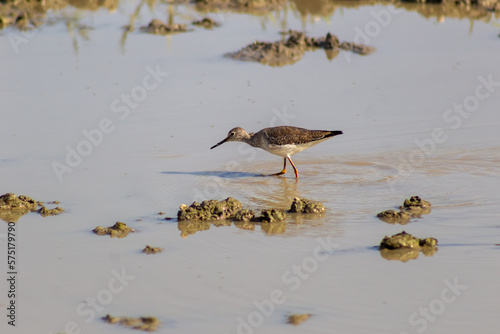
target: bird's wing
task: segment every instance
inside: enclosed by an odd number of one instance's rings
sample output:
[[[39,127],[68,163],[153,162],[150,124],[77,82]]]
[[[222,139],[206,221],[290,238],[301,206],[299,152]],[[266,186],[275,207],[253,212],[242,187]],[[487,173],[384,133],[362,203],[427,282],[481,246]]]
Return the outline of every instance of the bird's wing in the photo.
[[[270,144],[275,145],[303,144],[323,139],[325,139],[331,135],[332,131],[314,130],[309,130],[301,128],[289,127],[278,127],[274,128],[265,129],[265,134]]]

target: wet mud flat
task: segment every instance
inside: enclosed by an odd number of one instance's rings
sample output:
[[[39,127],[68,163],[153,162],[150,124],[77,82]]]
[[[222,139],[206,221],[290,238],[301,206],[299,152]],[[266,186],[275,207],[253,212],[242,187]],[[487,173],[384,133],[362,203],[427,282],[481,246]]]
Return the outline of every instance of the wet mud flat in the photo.
[[[320,263],[321,270],[312,274],[310,280],[301,280],[299,289],[287,295],[287,304],[276,306],[273,318],[267,319],[261,330],[279,331],[284,333],[297,325],[305,331],[327,332],[331,330],[345,333],[355,327],[354,333],[370,332],[376,325],[380,331],[389,332],[397,325],[407,332],[417,332],[407,322],[408,316],[438,296],[434,294],[443,280],[456,278],[469,287],[464,295],[478,307],[477,318],[495,307],[483,296],[495,294],[494,284],[488,284],[489,274],[488,268],[494,261],[493,252],[498,250],[498,246],[482,245],[482,240],[474,235],[497,230],[490,222],[481,217],[461,224],[462,217],[457,212],[468,212],[462,207],[442,209],[442,203],[448,201],[461,205],[465,202],[455,198],[466,195],[437,189],[449,187],[446,181],[429,172],[430,181],[426,180],[414,188],[401,182],[402,195],[387,205],[379,191],[384,187],[376,188],[362,187],[365,175],[336,173],[330,180],[321,169],[301,180],[299,189],[285,179],[282,184],[270,178],[260,183],[269,188],[252,197],[239,196],[238,188],[262,181],[255,178],[249,181],[228,178],[229,185],[234,181],[234,188],[224,187],[227,192],[220,196],[205,196],[220,201],[230,195],[250,205],[242,205],[237,211],[223,219],[216,218],[227,213],[223,207],[211,206],[210,219],[164,220],[150,213],[160,209],[174,217],[179,203],[191,203],[194,199],[189,192],[207,180],[205,176],[188,177],[199,183],[184,183],[187,179],[168,178],[168,187],[160,191],[153,187],[143,190],[149,185],[143,181],[151,177],[151,184],[158,184],[171,176],[158,172],[166,170],[173,159],[162,157],[162,166],[145,171],[145,166],[155,162],[145,158],[138,167],[130,167],[127,172],[133,171],[142,175],[141,179],[125,178],[115,185],[113,179],[106,180],[114,189],[109,197],[98,196],[95,205],[108,218],[100,219],[81,204],[75,205],[81,214],[73,214],[69,208],[60,218],[40,218],[38,214],[47,213],[60,204],[46,202],[46,210],[42,210],[36,198],[30,201],[38,204],[35,210],[17,209],[13,204],[4,212],[10,215],[17,210],[25,212],[27,216],[19,219],[23,228],[24,219],[43,222],[21,232],[26,272],[24,277],[33,295],[23,294],[23,314],[56,318],[43,324],[26,324],[33,327],[43,326],[43,332],[58,332],[62,330],[61,325],[70,320],[61,315],[54,317],[37,302],[42,299],[47,309],[69,311],[72,315],[80,302],[107,287],[107,275],[111,268],[124,265],[128,274],[135,276],[135,280],[87,325],[84,318],[75,318],[83,325],[90,327],[83,332],[128,331],[150,331],[160,321],[158,332],[174,331],[179,333],[208,332],[235,332],[238,324],[235,319],[239,317],[245,318],[254,300],[264,300],[274,288],[282,286],[282,273],[289,268],[287,264],[302,265],[304,259],[311,259],[316,237],[331,236],[339,246],[330,253],[320,254],[330,260],[326,263]],[[292,217],[308,217],[301,213],[292,212],[290,203],[293,196],[328,199],[326,214],[316,213],[314,207],[298,201],[296,211],[309,210],[316,219],[304,218],[305,223],[299,227]],[[458,296],[458,302],[444,312],[439,320],[429,324],[431,330],[447,333],[447,329],[440,325],[454,318],[476,318],[475,314],[465,307],[463,312],[453,313],[463,307],[463,298]],[[150,37],[137,31],[136,38],[141,41],[151,40],[160,45],[166,40],[174,41],[174,53],[182,47],[182,40],[200,31],[207,35],[218,35],[220,30],[206,31],[198,28],[194,31],[169,37]],[[99,173],[94,169],[84,166],[71,175],[73,180],[78,180],[78,173],[83,170],[92,177],[62,184],[54,183],[54,189],[68,188],[68,194],[75,193],[73,187],[87,188]],[[444,5],[422,4],[397,4],[403,8],[415,7],[432,15],[449,15],[438,11]],[[101,163],[99,170],[107,169],[105,161],[125,153],[117,146],[112,154],[104,159],[97,148],[91,157]],[[73,283],[68,295],[56,295],[41,282],[52,281],[56,287]],[[28,255],[37,253],[37,247],[42,250],[47,259],[46,265],[55,268],[50,272],[37,272],[39,256]],[[476,5],[468,6],[449,4],[451,9],[460,9],[456,15],[471,15],[479,12]],[[321,27],[322,31],[307,38],[324,39],[325,44],[333,40],[335,30],[327,39],[324,34],[331,27]],[[325,1],[322,6],[338,10],[352,5],[341,2]],[[170,98],[166,95],[157,106],[167,106],[183,110],[184,105],[170,105]],[[148,201],[147,206],[142,205],[144,199],[137,193],[153,194],[158,204]],[[432,214],[426,213],[427,208],[419,206],[428,195],[432,201]],[[279,35],[274,32],[261,39],[274,46]],[[389,209],[393,211],[387,217],[391,224],[376,216],[377,212]],[[206,304],[223,305],[231,305],[228,309],[218,313]],[[83,272],[87,265],[99,276],[81,276],[75,273]],[[78,202],[69,196],[46,196],[62,200],[65,210],[67,201]],[[171,199],[176,181],[180,183],[178,194],[185,199]],[[421,200],[408,198],[408,205],[404,204],[405,195],[422,194]],[[495,12],[482,13],[476,17],[481,20],[494,16]],[[483,203],[474,203],[470,210],[484,211]],[[180,170],[189,170],[194,167],[186,163],[175,166]],[[251,36],[246,40],[238,39],[236,49],[252,40]],[[233,110],[225,116],[217,114],[217,119],[225,120],[235,114]],[[195,115],[210,125],[211,119],[202,119],[208,108],[203,108],[203,114]],[[64,238],[54,234],[52,228],[64,230]],[[357,59],[362,61],[374,60],[377,54]],[[226,59],[218,59],[227,64],[246,67]],[[266,116],[256,114],[255,118],[263,122],[267,122]],[[98,230],[102,235],[90,232],[98,224],[103,225]],[[134,204],[134,210],[125,210],[124,203]],[[374,197],[356,198],[362,191]],[[288,194],[286,204],[276,198]],[[224,48],[216,56],[235,49],[233,45],[230,49]],[[322,119],[320,114],[310,110],[312,117]],[[493,320],[482,325],[496,328]],[[256,65],[261,71],[274,70],[267,67]],[[381,131],[392,130],[379,122]],[[489,294],[476,293],[484,286]],[[366,287],[366,293],[359,294],[359,286]],[[133,185],[134,181],[141,185],[139,193]],[[486,169],[477,171],[476,175],[489,173]],[[211,161],[213,168],[220,166],[220,162]],[[350,309],[349,317],[338,316]],[[143,110],[144,103],[140,108],[144,116],[151,111]],[[170,150],[171,142],[160,144]],[[354,182],[346,183],[348,177],[357,178]],[[228,22],[221,19],[221,31]],[[286,42],[290,35],[283,35],[281,42]],[[439,253],[433,241],[439,239]],[[173,127],[160,130],[174,133]],[[110,170],[114,175],[116,166],[110,165]],[[13,25],[4,32],[16,31]],[[45,232],[40,225],[51,226]],[[315,53],[326,52],[321,46]],[[204,140],[208,131],[198,136]],[[303,122],[299,114],[294,121]],[[144,218],[144,222],[136,222],[137,217]],[[361,208],[360,200],[369,205]],[[375,159],[365,157],[365,161],[373,162]],[[413,288],[402,287],[402,281]],[[220,323],[224,323],[225,328],[215,327]],[[75,96],[70,88],[67,96]],[[433,190],[426,190],[427,181]],[[328,65],[336,66],[340,63],[335,61]],[[112,28],[120,32],[121,25]],[[164,50],[158,50],[162,60]],[[289,68],[279,68],[284,74]],[[45,32],[41,31],[40,38],[45,38]],[[180,238],[195,234],[187,240]],[[319,286],[326,287],[318,294]],[[402,294],[408,296],[403,300],[399,299]],[[467,181],[457,175],[456,180]],[[87,69],[82,61],[82,72]],[[180,92],[169,87],[176,95]],[[307,25],[305,31],[310,31],[311,26]],[[105,149],[107,142],[98,148]],[[248,73],[238,73],[241,78]],[[43,245],[36,243],[43,238]],[[108,69],[104,68],[102,72],[108,74]],[[433,275],[421,275],[422,271]],[[150,22],[150,17],[141,24]],[[85,48],[93,43],[92,38]],[[273,104],[267,101],[266,108]],[[201,68],[193,64],[196,71]],[[5,190],[16,190],[15,186]],[[118,132],[112,135],[120,138]],[[391,312],[391,305],[397,305]],[[444,210],[451,214],[446,217]],[[64,143],[67,138],[60,138]],[[12,216],[5,221],[12,221]],[[470,167],[463,165],[464,170]]]

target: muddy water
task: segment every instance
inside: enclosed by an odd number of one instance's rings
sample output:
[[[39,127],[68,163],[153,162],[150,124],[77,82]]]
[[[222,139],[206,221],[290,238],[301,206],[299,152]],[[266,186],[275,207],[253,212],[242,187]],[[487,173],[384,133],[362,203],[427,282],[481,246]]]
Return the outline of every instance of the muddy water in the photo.
[[[57,20],[14,48],[8,38],[12,30],[1,31],[0,125],[2,193],[13,192],[46,201],[59,200],[67,212],[54,218],[28,214],[17,223],[19,275],[18,322],[15,330],[1,320],[2,333],[55,332],[119,332],[128,330],[99,321],[101,316],[155,316],[163,323],[158,332],[260,333],[419,333],[497,333],[500,323],[498,316],[499,204],[500,169],[499,124],[500,87],[484,84],[489,80],[500,82],[498,22],[469,21],[446,18],[442,23],[408,11],[392,12],[377,34],[374,14],[389,9],[383,6],[347,8],[304,19],[293,8],[266,16],[224,13],[211,15],[223,26],[168,36],[148,36],[137,29],[155,17],[166,18],[169,8],[158,4],[152,11],[142,8],[135,20],[136,30],[125,35],[121,27],[128,24],[137,4],[123,1],[115,13],[68,10],[68,25]],[[250,208],[288,207],[295,196],[323,201],[328,211],[321,217],[290,217],[286,225],[271,231],[257,225],[253,231],[232,226],[215,226],[185,234],[175,220],[165,221],[163,216],[175,217],[179,204],[210,198],[224,199],[231,195]],[[378,49],[366,57],[341,53],[329,62],[323,51],[309,52],[295,65],[275,68],[255,63],[233,61],[221,56],[256,40],[276,41],[282,28],[305,29],[310,36],[323,36],[329,31],[348,41],[357,39]],[[261,177],[281,170],[282,159],[234,142],[209,150],[237,125],[250,131],[281,124],[341,131],[345,133],[293,157],[301,177],[297,183],[290,169],[285,177]],[[384,237],[404,230],[420,238],[436,237],[440,248],[432,257],[421,254],[409,262],[388,261],[374,248]],[[432,203],[432,212],[403,226],[386,224],[374,217],[380,211],[397,208],[410,195],[419,195]],[[122,240],[91,234],[93,227],[111,225],[120,220],[137,230]],[[185,23],[203,16],[190,7],[177,6],[175,23]],[[310,313],[314,315],[298,327],[285,324],[290,313]],[[147,245],[164,248],[162,253],[147,256],[140,251]],[[2,298],[0,304],[4,310],[8,299]],[[126,95],[136,97],[128,105]],[[453,106],[466,104],[462,112]]]

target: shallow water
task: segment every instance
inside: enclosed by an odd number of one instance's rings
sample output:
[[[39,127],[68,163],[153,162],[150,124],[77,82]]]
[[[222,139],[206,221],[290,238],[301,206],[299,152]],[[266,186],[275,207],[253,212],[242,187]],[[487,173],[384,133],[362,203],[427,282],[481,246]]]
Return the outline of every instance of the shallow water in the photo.
[[[107,314],[122,316],[157,316],[162,322],[161,333],[297,333],[446,333],[498,333],[500,199],[499,85],[479,90],[487,98],[474,100],[477,87],[490,77],[500,83],[498,21],[473,21],[446,18],[443,23],[408,11],[391,14],[390,22],[370,38],[369,44],[378,48],[374,54],[362,57],[342,52],[330,62],[321,50],[309,52],[295,65],[276,68],[221,57],[255,40],[279,40],[282,28],[303,29],[311,36],[323,36],[329,31],[350,42],[376,22],[373,14],[393,7],[373,6],[340,9],[326,15],[302,19],[293,9],[265,16],[223,13],[209,15],[223,24],[219,28],[166,36],[150,36],[137,30],[126,35],[122,32],[137,4],[125,0],[114,13],[80,11],[67,10],[69,25],[57,20],[14,49],[9,41],[9,29],[0,32],[0,93],[1,191],[27,195],[42,201],[59,200],[68,213],[45,218],[29,213],[16,224],[18,252],[18,323],[14,329],[1,320],[2,333],[69,332],[72,321],[83,332],[117,333],[130,330],[102,323],[99,318]],[[175,220],[167,221],[158,212],[174,218],[181,203],[232,196],[251,208],[288,207],[295,196],[322,201],[328,209],[322,217],[290,217],[280,230],[267,231],[257,224],[254,231],[231,226],[210,225],[209,230],[183,232]],[[282,124],[321,129],[341,130],[345,133],[293,157],[301,177],[297,183],[291,170],[283,177],[261,177],[280,170],[283,159],[235,142],[210,150],[232,127],[241,126],[249,131]],[[404,230],[419,237],[436,237],[440,248],[432,257],[420,253],[417,259],[406,262],[384,260],[376,248],[383,237]],[[432,202],[432,212],[403,226],[383,223],[374,216],[382,210],[395,209],[413,194]],[[121,240],[95,236],[90,232],[96,225],[109,226],[121,220],[138,231]],[[121,94],[138,94],[138,87],[154,83],[151,71],[166,73],[135,107],[126,107]],[[150,10],[143,7],[135,26],[146,25],[152,17],[166,17],[167,6],[159,4]],[[88,151],[81,161],[72,156],[71,172],[55,174],[53,163],[67,164],[68,149]],[[132,276],[116,294],[107,292],[115,270]],[[192,7],[176,6],[176,23],[202,17]],[[285,324],[287,314],[310,313],[314,315],[298,327]],[[84,132],[101,127],[107,131],[89,149]],[[164,248],[164,252],[153,256],[140,253],[147,244]],[[446,111],[464,102],[470,110],[461,114]],[[1,307],[7,306],[5,279],[1,279]],[[0,247],[5,248],[6,224],[0,230]],[[88,298],[97,298],[95,313]],[[1,267],[6,269],[6,257],[2,255]]]

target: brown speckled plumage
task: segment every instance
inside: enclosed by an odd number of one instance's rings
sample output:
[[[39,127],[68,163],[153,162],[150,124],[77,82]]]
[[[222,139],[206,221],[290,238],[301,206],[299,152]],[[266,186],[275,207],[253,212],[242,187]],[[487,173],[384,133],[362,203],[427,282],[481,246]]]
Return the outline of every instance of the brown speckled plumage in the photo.
[[[325,139],[343,133],[340,131],[312,130],[301,128],[289,126],[277,126],[279,127],[266,128],[261,130],[255,134],[252,138],[257,138],[262,136],[268,140],[270,144],[277,145],[304,144],[316,141]]]

